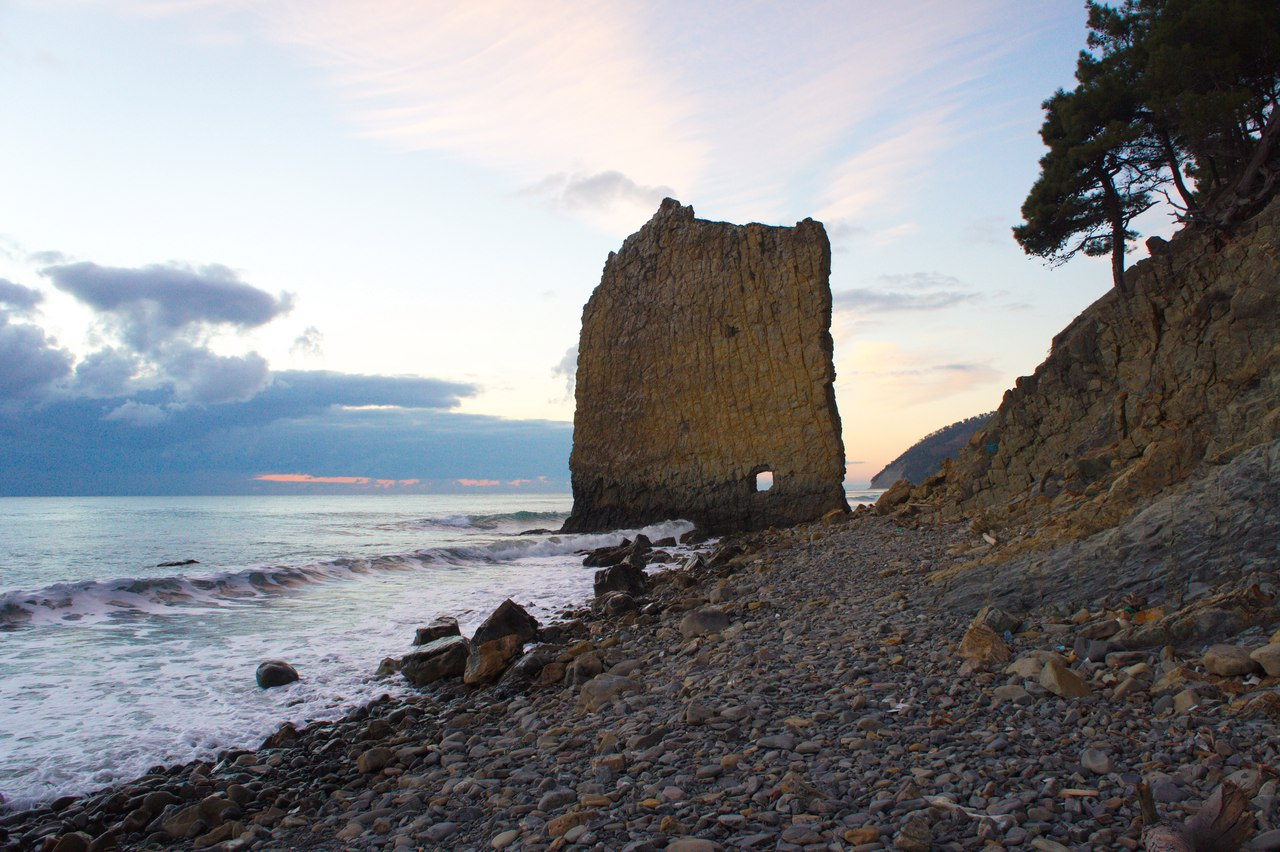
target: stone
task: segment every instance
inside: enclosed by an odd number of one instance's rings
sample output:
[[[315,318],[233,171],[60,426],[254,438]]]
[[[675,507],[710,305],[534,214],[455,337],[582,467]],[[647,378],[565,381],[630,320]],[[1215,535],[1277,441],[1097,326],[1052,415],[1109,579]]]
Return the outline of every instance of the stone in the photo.
[[[1189,688],[1181,691],[1174,695],[1172,708],[1176,714],[1184,714],[1189,712],[1199,706],[1201,698],[1194,689]]]
[[[604,673],[594,677],[583,685],[578,699],[581,706],[588,711],[594,712],[613,701],[618,696],[627,692],[642,691],[643,687],[639,682],[627,677]]]
[[[536,681],[545,667],[556,660],[557,651],[552,648],[539,646],[523,654],[510,665],[501,676],[500,683],[511,686],[520,687],[528,686]]]
[[[790,228],[720,223],[695,219],[693,209],[666,198],[653,218],[608,258],[601,281],[584,309],[576,378],[576,406],[570,467],[575,506],[563,529],[570,533],[634,527],[675,517],[692,520],[700,529],[717,534],[813,521],[833,510],[849,511],[843,489],[844,451],[833,391],[829,241],[821,224],[807,219]],[[771,488],[759,490],[758,474],[771,472]]]
[[[1012,615],[996,607],[986,607],[981,614],[982,623],[998,634],[1002,635],[1006,632],[1016,632],[1022,624],[1022,619]]]
[[[363,774],[368,774],[379,772],[389,764],[394,757],[394,752],[389,748],[381,746],[376,746],[365,751],[357,757],[357,771]]]
[[[1024,704],[1031,702],[1031,697],[1025,688],[1017,684],[1006,684],[992,690],[992,704],[996,706],[1006,703]]]
[[[986,669],[994,665],[1010,660],[1011,652],[1003,638],[983,622],[986,613],[985,609],[973,620],[963,636],[957,650],[958,655],[964,660],[969,671]]]
[[[1083,697],[1089,695],[1091,691],[1089,686],[1076,672],[1055,660],[1049,660],[1044,665],[1040,675],[1040,684],[1055,695],[1066,698]]]
[[[295,668],[285,661],[279,660],[268,660],[259,664],[256,671],[256,680],[259,687],[265,689],[279,687],[299,680],[299,675]]]
[[[385,657],[380,663],[374,675],[379,678],[385,678],[393,675],[399,673],[401,663],[400,659],[392,657]]]
[[[508,636],[517,636],[521,643],[533,642],[538,639],[539,625],[538,621],[519,605],[507,599],[483,622],[472,637],[472,643],[478,646],[488,642]]]
[[[920,814],[913,814],[894,837],[893,848],[910,852],[929,852],[933,847],[933,835],[931,827],[927,818]]]
[[[431,642],[421,648],[404,656],[401,661],[401,673],[413,686],[422,687],[447,677],[456,677],[462,675],[466,667],[470,646],[463,636],[448,636]]]
[[[1081,751],[1080,760],[1081,767],[1094,774],[1100,775],[1114,772],[1114,765],[1110,756],[1104,751],[1094,748],[1087,748]]]
[[[1251,657],[1249,649],[1240,646],[1227,644],[1215,644],[1208,648],[1202,656],[1202,664],[1210,674],[1227,677],[1240,676],[1263,670],[1261,665]]]
[[[76,831],[62,835],[51,848],[53,852],[88,852],[93,839],[88,833]]]
[[[510,664],[520,653],[523,646],[520,637],[515,635],[507,635],[487,642],[471,645],[463,674],[463,682],[470,686],[482,685],[497,681]]]
[[[649,584],[647,574],[642,568],[626,563],[620,564],[597,571],[593,581],[593,590],[596,597],[600,598],[611,592],[620,592],[639,597],[647,592]]]
[[[609,592],[597,601],[600,608],[607,616],[617,617],[639,610],[639,604],[632,595],[622,592]]]
[[[1249,655],[1263,670],[1267,676],[1274,677],[1280,676],[1280,643],[1270,643],[1253,650]]]
[[[561,837],[574,828],[584,824],[598,817],[598,812],[590,810],[568,812],[547,822],[546,831],[549,837]]]
[[[687,613],[682,619],[679,626],[680,633],[686,640],[709,634],[722,632],[730,626],[730,618],[723,610],[711,607],[704,607]]]
[[[425,645],[442,638],[461,635],[459,624],[456,618],[448,616],[440,616],[433,620],[428,626],[416,629],[413,645]]]
[[[520,831],[515,829],[511,829],[506,831],[501,832],[493,837],[490,842],[490,847],[494,849],[504,849],[512,845],[519,837]]]

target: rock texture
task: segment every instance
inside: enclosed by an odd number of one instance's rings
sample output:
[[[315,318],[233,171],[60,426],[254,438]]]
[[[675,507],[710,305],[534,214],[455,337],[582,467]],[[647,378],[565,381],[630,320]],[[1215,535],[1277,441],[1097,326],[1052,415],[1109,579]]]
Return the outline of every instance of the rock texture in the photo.
[[[575,506],[564,530],[576,532],[632,527],[675,517],[690,519],[706,530],[720,533],[804,522],[847,507],[843,491],[844,451],[833,389],[829,242],[821,224],[808,219],[791,228],[721,223],[695,219],[693,209],[666,198],[653,218],[607,259],[601,282],[584,309],[577,373],[574,443],[570,461]],[[757,491],[757,473],[772,472],[773,487]]]
[[[941,474],[911,494],[911,504],[932,504],[941,518],[971,520],[1002,543],[1001,557],[1057,546],[1116,526],[1175,485],[1202,476],[1280,435],[1280,198],[1258,216],[1229,233],[1185,230],[1169,242],[1151,241],[1153,256],[1128,270],[1131,294],[1107,293],[1055,338],[1050,355],[1032,376],[1019,379],[992,420]]]

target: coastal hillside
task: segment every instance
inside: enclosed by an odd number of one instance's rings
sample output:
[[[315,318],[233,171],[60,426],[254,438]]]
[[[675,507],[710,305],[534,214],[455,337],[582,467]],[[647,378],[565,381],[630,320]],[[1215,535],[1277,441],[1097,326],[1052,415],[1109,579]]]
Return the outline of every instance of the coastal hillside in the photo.
[[[948,425],[931,433],[918,441],[887,465],[871,479],[870,486],[874,489],[886,489],[903,479],[917,485],[938,472],[944,460],[954,457],[969,441],[973,434],[990,420],[995,412],[987,412]]]
[[[1150,240],[1151,256],[1126,271],[1129,292],[1109,291],[1055,338],[1049,356],[1031,376],[1019,379],[991,420],[939,474],[913,490],[890,491],[880,510],[967,521],[993,545],[978,561],[1005,564],[1011,578],[1034,564],[1045,571],[1063,571],[1060,586],[1084,594],[1099,563],[1117,571],[1125,560],[1155,576],[1172,561],[1191,560],[1197,570],[1208,570],[1219,557],[1242,569],[1253,541],[1260,555],[1275,559],[1275,513],[1265,508],[1276,501],[1276,461],[1280,424],[1280,202],[1274,198],[1260,214],[1230,230],[1186,229],[1170,241]]]

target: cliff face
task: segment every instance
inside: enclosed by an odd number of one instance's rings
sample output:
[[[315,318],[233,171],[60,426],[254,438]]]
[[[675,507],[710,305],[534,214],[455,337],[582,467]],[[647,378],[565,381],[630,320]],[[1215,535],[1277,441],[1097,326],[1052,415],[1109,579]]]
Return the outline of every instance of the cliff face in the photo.
[[[870,480],[871,489],[886,489],[902,478],[914,484],[918,484],[939,471],[944,460],[951,458],[967,445],[973,434],[983,427],[995,413],[989,412],[948,425],[923,438],[890,463]]]
[[[1097,301],[1055,338],[1050,355],[1032,376],[1019,379],[988,426],[938,476],[910,495],[912,503],[929,505],[943,518],[967,518],[1013,545],[1009,553],[1041,549],[1115,526],[1168,488],[1280,436],[1280,203],[1278,199],[1251,221],[1224,235],[1185,230],[1170,242],[1155,241],[1152,256],[1128,270],[1131,296],[1111,292]]]
[[[848,510],[843,491],[844,451],[833,389],[829,242],[821,224],[808,219],[791,228],[721,223],[695,219],[693,209],[667,198],[653,218],[607,259],[601,282],[584,308],[576,384],[574,440],[570,463],[575,506],[564,530],[576,532],[635,526],[679,516],[715,533],[810,521],[834,509]],[[757,473],[772,472],[772,488],[757,492]]]

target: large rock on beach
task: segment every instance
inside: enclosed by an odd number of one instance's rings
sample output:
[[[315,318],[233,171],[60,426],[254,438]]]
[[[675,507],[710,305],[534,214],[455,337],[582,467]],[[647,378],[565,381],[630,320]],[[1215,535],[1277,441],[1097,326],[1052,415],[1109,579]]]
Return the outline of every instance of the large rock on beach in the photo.
[[[299,680],[299,674],[293,666],[283,660],[268,660],[259,664],[256,671],[256,681],[258,686],[263,689],[267,689],[282,686]]]
[[[463,675],[463,682],[470,686],[487,684],[496,681],[520,652],[524,643],[513,633],[487,642],[472,644]]]
[[[563,527],[569,533],[629,528],[682,517],[715,534],[816,520],[832,510],[848,511],[843,489],[844,451],[833,389],[829,240],[822,225],[809,218],[789,228],[696,220],[693,209],[666,198],[653,218],[607,259],[601,282],[584,308],[577,369],[574,438],[570,462],[575,508]],[[759,490],[758,475],[771,473],[771,488]]]
[[[517,636],[521,642],[532,642],[538,639],[539,622],[519,605],[508,598],[485,620],[472,637],[473,644],[479,645],[508,636]]]
[[[406,655],[401,660],[401,672],[412,685],[422,687],[448,677],[456,677],[462,675],[466,667],[470,646],[466,639],[460,636],[448,636],[433,641]]]
[[[634,596],[641,596],[648,590],[649,582],[645,571],[640,567],[624,562],[596,572],[593,581],[594,595],[599,598],[611,592],[621,592]]]
[[[441,638],[461,635],[459,624],[456,618],[448,616],[440,616],[433,620],[428,626],[416,629],[413,645],[424,645]]]

